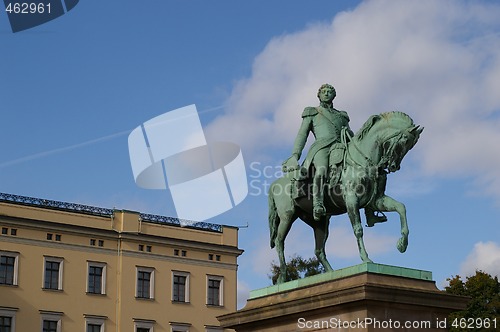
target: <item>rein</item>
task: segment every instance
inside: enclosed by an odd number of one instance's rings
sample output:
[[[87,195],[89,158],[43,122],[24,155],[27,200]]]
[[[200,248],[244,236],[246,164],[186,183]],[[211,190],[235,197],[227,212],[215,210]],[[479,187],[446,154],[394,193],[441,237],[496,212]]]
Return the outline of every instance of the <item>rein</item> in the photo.
[[[351,154],[350,155],[349,150],[347,144],[347,134],[345,129],[343,129],[341,133],[341,137],[342,145],[343,143],[346,147],[346,155],[348,155],[350,160],[359,166],[363,167],[364,166],[375,166],[379,167],[384,159],[385,158],[381,158],[381,162],[379,162],[379,165],[375,165],[371,158],[368,157],[359,147],[353,139],[349,140],[354,147],[365,160],[367,163],[367,165],[363,165],[355,161]],[[405,129],[402,129],[391,135],[385,139],[378,145],[382,145],[393,138],[398,136],[402,134]],[[347,158],[344,158],[344,163],[346,159]]]
[[[367,165],[363,165],[355,161],[351,154],[350,155],[349,149],[347,143],[347,131],[344,127],[341,132],[341,143],[346,147],[344,157],[343,165],[343,169],[347,168],[346,167],[346,162],[354,166],[367,167],[371,167],[375,166],[380,167],[384,161],[384,158],[381,158],[379,165],[375,165],[372,159],[365,154],[359,147],[356,143],[354,139],[350,139],[350,142],[359,153],[366,161]],[[402,134],[405,129],[402,129],[391,135],[382,141],[379,145],[383,145],[386,142]],[[375,183],[369,199],[366,205],[368,206],[372,203],[375,198],[377,194],[377,187],[376,183]],[[353,162],[355,165],[349,163],[349,161]]]

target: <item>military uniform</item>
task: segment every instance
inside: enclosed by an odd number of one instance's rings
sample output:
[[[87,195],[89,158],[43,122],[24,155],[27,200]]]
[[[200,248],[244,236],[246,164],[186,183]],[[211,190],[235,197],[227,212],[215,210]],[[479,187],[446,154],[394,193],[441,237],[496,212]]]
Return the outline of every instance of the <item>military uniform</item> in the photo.
[[[283,163],[283,171],[298,173],[300,178],[310,177],[311,164],[315,165],[315,172],[313,180],[313,190],[312,194],[313,202],[313,216],[315,220],[319,221],[326,213],[323,200],[324,186],[326,178],[328,174],[328,166],[334,166],[341,162],[344,156],[343,152],[345,147],[341,141],[341,133],[344,127],[352,138],[353,134],[349,126],[349,118],[346,112],[337,110],[333,106],[332,102],[336,95],[334,87],[328,84],[323,84],[318,91],[318,97],[320,100],[320,106],[316,107],[309,107],[305,108],[302,114],[302,123],[295,141],[292,156]],[[376,216],[371,207],[365,207],[365,212],[368,226],[373,226],[375,223],[387,221],[386,215]],[[300,171],[298,169],[298,163],[310,131],[315,137],[315,141],[310,148]],[[335,174],[334,181],[338,180],[339,174]]]
[[[312,162],[317,169],[322,166],[328,168],[328,153],[332,144],[340,142],[340,134],[343,127],[347,127],[352,136],[352,132],[349,127],[349,118],[346,112],[337,110],[333,108],[327,109],[320,107],[306,107],[302,114],[302,123],[296,138],[292,154],[299,160],[303,149],[306,143],[309,132],[312,132],[315,137],[315,141],[310,148],[304,161],[303,167],[309,169]]]
[[[317,107],[306,107],[302,114],[302,123],[295,141],[292,156],[299,160],[310,131],[315,137],[315,141],[309,150],[302,166],[309,177],[312,163],[315,167],[315,174],[313,180],[313,213],[314,219],[318,220],[326,213],[323,202],[324,185],[328,172],[330,147],[335,143],[340,143],[341,130],[346,127],[352,136],[352,132],[349,127],[349,118],[346,112],[337,110],[332,107],[327,108],[321,106]]]

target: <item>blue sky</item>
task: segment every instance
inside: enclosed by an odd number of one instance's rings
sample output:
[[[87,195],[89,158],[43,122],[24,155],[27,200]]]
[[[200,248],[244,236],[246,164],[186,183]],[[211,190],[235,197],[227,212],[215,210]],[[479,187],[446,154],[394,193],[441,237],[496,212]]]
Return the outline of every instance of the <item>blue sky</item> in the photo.
[[[273,3],[266,1],[104,1],[81,1],[71,12],[42,26],[12,34],[6,14],[0,12],[0,130],[2,137],[0,160],[0,192],[166,215],[176,214],[168,191],[143,190],[135,185],[130,165],[127,143],[128,134],[143,122],[168,111],[195,103],[208,139],[233,142],[241,146],[247,169],[249,195],[238,207],[207,221],[235,226],[250,225],[240,229],[240,247],[246,251],[239,259],[240,306],[249,290],[269,286],[269,263],[277,256],[268,246],[267,198],[264,192],[291,151],[303,107],[317,105],[316,90],[325,81],[337,88],[336,107],[349,113],[354,131],[372,114],[395,110],[404,111],[425,128],[420,140],[403,162],[401,171],[388,177],[388,193],[407,205],[410,234],[409,250],[403,255],[395,249],[400,227],[397,214],[389,214],[389,222],[364,230],[367,251],[375,262],[430,270],[441,288],[448,276],[472,274],[476,268],[500,275],[500,116],[500,5],[493,1],[328,1]],[[332,218],[327,253],[334,269],[360,263],[347,216]],[[313,232],[299,220],[294,225],[286,245],[287,256],[297,253],[310,258],[313,254]]]

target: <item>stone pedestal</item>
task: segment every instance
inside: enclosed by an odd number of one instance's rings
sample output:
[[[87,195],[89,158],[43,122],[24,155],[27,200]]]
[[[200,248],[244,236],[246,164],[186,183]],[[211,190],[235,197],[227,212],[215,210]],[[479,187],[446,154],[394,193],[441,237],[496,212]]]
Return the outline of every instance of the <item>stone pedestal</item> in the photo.
[[[245,307],[237,312],[218,317],[222,327],[234,329],[238,332],[255,331],[273,332],[286,331],[409,331],[415,330],[436,331],[446,331],[446,319],[450,312],[465,309],[468,298],[459,296],[450,295],[438,290],[432,278],[431,272],[370,263],[364,263],[355,266],[252,291]]]

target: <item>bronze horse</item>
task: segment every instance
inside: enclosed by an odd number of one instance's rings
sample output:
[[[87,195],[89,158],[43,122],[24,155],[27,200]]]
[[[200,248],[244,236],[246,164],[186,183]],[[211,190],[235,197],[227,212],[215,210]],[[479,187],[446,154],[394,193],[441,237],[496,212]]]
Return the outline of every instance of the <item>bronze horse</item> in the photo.
[[[416,144],[423,129],[416,126],[411,118],[407,114],[400,112],[390,112],[371,116],[353,137],[345,139],[346,147],[343,160],[340,166],[330,165],[330,169],[337,168],[340,176],[339,180],[326,186],[325,193],[325,206],[328,214],[319,221],[315,221],[312,214],[311,194],[297,199],[292,193],[297,180],[297,174],[288,173],[271,184],[269,191],[269,222],[271,239],[270,243],[272,248],[276,247],[278,253],[280,266],[279,284],[287,280],[284,250],[285,239],[294,221],[299,218],[313,228],[315,240],[315,255],[327,272],[333,270],[326,257],[325,250],[325,244],[328,237],[330,216],[347,213],[351,222],[357,241],[360,256],[363,262],[371,262],[364,245],[363,232],[359,209],[367,207],[375,211],[384,212],[395,211],[399,214],[401,225],[401,237],[398,241],[397,247],[400,252],[405,252],[408,244],[408,229],[405,205],[386,195],[385,196],[386,178],[387,173],[394,172],[400,169],[401,161],[409,150]]]

